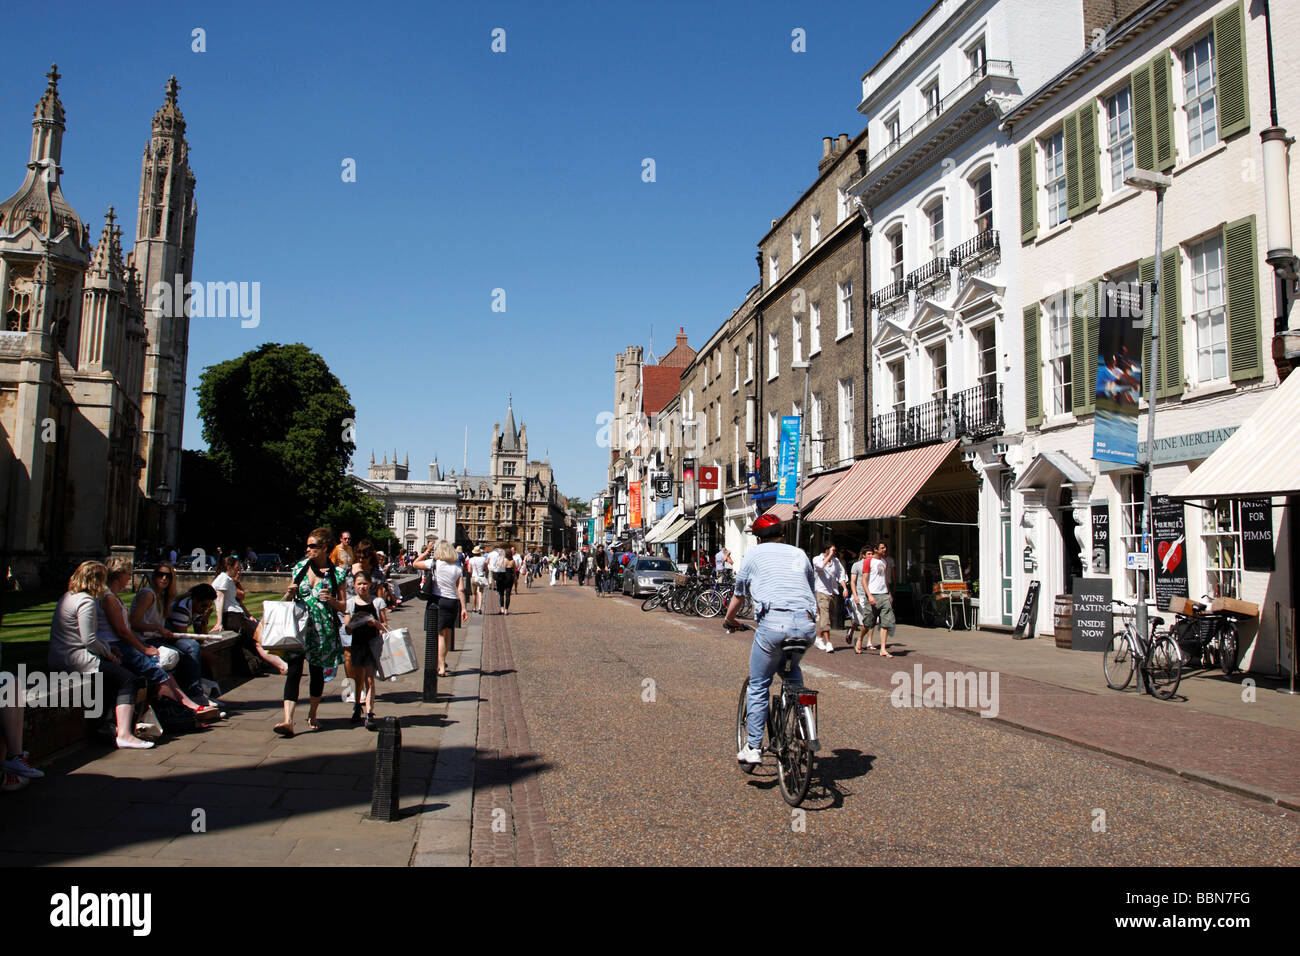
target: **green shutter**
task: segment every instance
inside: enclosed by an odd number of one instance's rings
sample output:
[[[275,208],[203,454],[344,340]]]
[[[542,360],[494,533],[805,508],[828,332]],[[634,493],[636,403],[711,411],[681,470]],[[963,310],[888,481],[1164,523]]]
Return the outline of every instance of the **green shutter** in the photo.
[[[1034,143],[1032,140],[1020,146],[1019,155],[1020,202],[1021,239],[1023,244],[1033,240],[1037,232],[1036,209],[1036,195]]]
[[[1249,128],[1250,124],[1244,30],[1243,6],[1239,3],[1232,8],[1216,16],[1213,23],[1213,38],[1216,79],[1216,103],[1219,138],[1224,139]]]
[[[1138,168],[1153,169],[1155,164],[1155,150],[1152,117],[1153,106],[1151,82],[1151,64],[1148,63],[1132,73],[1130,79],[1132,94],[1132,124],[1134,133],[1135,153],[1135,163]]]
[[[1160,290],[1162,323],[1161,327],[1159,397],[1180,397],[1183,391],[1182,343],[1181,338],[1182,325],[1180,305],[1180,271],[1181,255],[1178,246],[1165,251],[1161,286]]]
[[[1068,310],[1071,338],[1071,411],[1077,416],[1083,414],[1087,409],[1089,402],[1087,355],[1087,342],[1088,326],[1086,300],[1086,287],[1078,286],[1063,293]]]
[[[1063,121],[1063,139],[1065,155],[1067,195],[1067,217],[1072,218],[1079,214],[1081,202],[1080,195],[1080,172],[1078,118],[1077,114],[1069,114]]]
[[[1154,397],[1155,393],[1151,357],[1151,327],[1144,322],[1144,326],[1142,330],[1142,397],[1147,398]],[[1139,282],[1143,290],[1149,289],[1154,280],[1154,257],[1139,261],[1138,272]],[[1144,300],[1144,308],[1149,307],[1149,302]]]
[[[1100,276],[1087,286],[1087,331],[1086,366],[1088,370],[1087,385],[1087,411],[1095,411],[1096,382],[1100,333],[1100,318],[1099,287],[1103,280]]]
[[[1097,129],[1097,111],[1094,102],[1090,100],[1078,113],[1078,152],[1079,162],[1080,200],[1079,213],[1085,212],[1099,205],[1101,192],[1100,186]]]
[[[1223,243],[1226,268],[1229,365],[1231,380],[1236,381],[1260,377],[1263,373],[1261,345],[1259,277],[1257,264],[1255,219],[1253,215],[1227,224],[1223,230]]]
[[[1171,65],[1169,55],[1162,51],[1151,64],[1152,90],[1152,119],[1155,135],[1155,167],[1149,167],[1165,173],[1175,166],[1176,151],[1173,138],[1174,125],[1173,114],[1173,100],[1171,94]]]
[[[1024,368],[1025,376],[1025,398],[1026,428],[1033,428],[1043,421],[1041,395],[1041,365],[1039,345],[1040,307],[1038,303],[1033,303],[1023,309],[1025,358]]]

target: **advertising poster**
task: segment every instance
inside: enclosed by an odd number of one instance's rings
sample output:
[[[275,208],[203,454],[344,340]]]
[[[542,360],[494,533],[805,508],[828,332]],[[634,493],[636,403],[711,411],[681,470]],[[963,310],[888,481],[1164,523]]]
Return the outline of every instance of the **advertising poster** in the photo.
[[[1274,546],[1272,508],[1270,499],[1244,499],[1240,502],[1244,567],[1248,571],[1261,571],[1270,572],[1274,570]]]
[[[778,487],[777,502],[794,504],[797,500],[797,491],[800,433],[800,416],[786,416],[781,419],[779,454]]]
[[[1185,517],[1183,503],[1164,496],[1152,496],[1153,537],[1155,545],[1155,552],[1152,559],[1155,567],[1155,598],[1160,609],[1168,608],[1170,597],[1190,597],[1186,551]]]
[[[1109,524],[1109,505],[1106,500],[1091,502],[1092,540],[1092,572],[1099,575],[1109,575],[1109,555],[1110,547]]]
[[[642,506],[641,481],[629,482],[629,525],[634,528],[639,528],[642,524]]]
[[[1145,304],[1139,283],[1099,282],[1096,291],[1096,305],[1099,321],[1099,336],[1095,388],[1094,459],[1132,465],[1137,464],[1137,442],[1140,399],[1143,393],[1142,346],[1146,329],[1143,311]]]

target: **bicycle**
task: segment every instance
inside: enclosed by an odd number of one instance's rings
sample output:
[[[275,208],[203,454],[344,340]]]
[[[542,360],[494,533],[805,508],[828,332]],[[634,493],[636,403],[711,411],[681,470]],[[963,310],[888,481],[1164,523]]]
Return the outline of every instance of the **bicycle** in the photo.
[[[1170,630],[1182,653],[1188,666],[1219,667],[1226,676],[1231,677],[1236,670],[1239,645],[1238,616],[1227,610],[1212,612],[1208,610],[1210,597],[1202,596],[1201,603],[1192,603],[1193,614],[1174,613],[1178,619]]]
[[[783,658],[777,673],[781,678],[781,689],[771,695],[763,739],[759,750],[776,756],[779,784],[783,798],[792,807],[798,807],[806,797],[814,770],[815,754],[821,749],[817,733],[817,712],[818,692],[793,681],[790,673],[812,643],[798,639],[784,639],[781,647]],[[748,705],[749,679],[747,675],[742,682],[737,709],[736,730],[736,751],[740,751],[748,745]],[[752,774],[756,765],[741,763],[743,773]],[[724,629],[731,633],[750,629],[744,625],[734,629],[724,623]]]
[[[1123,691],[1132,680],[1135,670],[1139,669],[1144,676],[1148,692],[1159,699],[1168,700],[1175,696],[1181,679],[1182,656],[1176,642],[1168,631],[1157,631],[1165,623],[1162,617],[1150,616],[1150,642],[1138,633],[1135,619],[1127,620],[1122,630],[1116,632],[1102,655],[1103,674],[1109,688]]]

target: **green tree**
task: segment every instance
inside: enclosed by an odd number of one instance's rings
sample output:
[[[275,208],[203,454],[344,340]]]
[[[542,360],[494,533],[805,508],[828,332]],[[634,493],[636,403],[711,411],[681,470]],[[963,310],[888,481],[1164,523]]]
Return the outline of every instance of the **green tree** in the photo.
[[[205,507],[221,513],[221,536],[254,543],[258,549],[279,548],[288,556],[298,554],[309,530],[320,524],[353,531],[354,539],[385,532],[381,505],[361,490],[346,472],[356,446],[352,438],[356,412],[347,391],[320,356],[303,344],[269,344],[203,370],[197,390],[203,437],[209,446],[206,459],[227,486],[225,500],[197,502],[187,498],[189,508]]]

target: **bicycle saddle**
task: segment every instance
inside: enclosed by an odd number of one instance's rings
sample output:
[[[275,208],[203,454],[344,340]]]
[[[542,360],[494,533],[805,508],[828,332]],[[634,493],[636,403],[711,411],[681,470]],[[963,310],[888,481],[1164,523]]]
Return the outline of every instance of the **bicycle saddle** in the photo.
[[[813,645],[813,641],[800,638],[784,638],[781,645],[782,651],[788,653],[801,653],[806,651]]]

